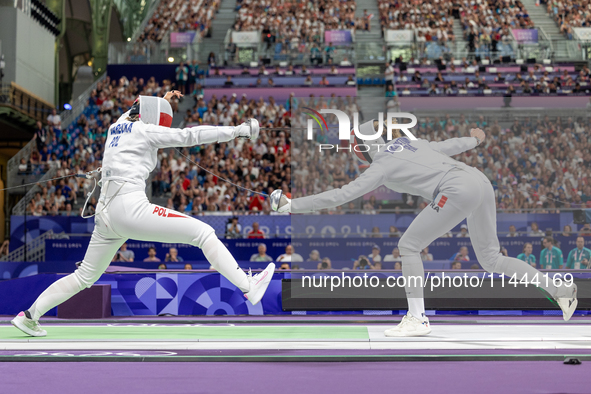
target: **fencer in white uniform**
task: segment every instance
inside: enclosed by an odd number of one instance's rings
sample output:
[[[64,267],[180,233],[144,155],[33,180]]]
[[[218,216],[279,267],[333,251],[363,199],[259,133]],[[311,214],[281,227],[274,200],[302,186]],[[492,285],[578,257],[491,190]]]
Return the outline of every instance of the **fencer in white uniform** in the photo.
[[[166,99],[144,96],[140,96],[132,108],[109,128],[102,165],[101,194],[96,208],[95,227],[85,257],[75,272],[55,282],[42,293],[29,310],[20,313],[11,323],[31,336],[45,336],[46,332],[38,324],[39,318],[51,309],[96,282],[105,271],[117,251],[128,238],[145,241],[189,244],[200,248],[211,265],[242,291],[250,302],[255,304],[260,301],[273,275],[275,265],[271,262],[264,271],[254,276],[246,274],[220,240],[216,237],[214,229],[207,224],[187,215],[150,203],[145,193],[146,181],[156,165],[158,149],[172,147],[185,147],[229,141],[236,138],[257,139],[259,132],[258,120],[252,119],[236,127],[200,126],[182,129],[170,128],[173,113],[169,103]],[[169,92],[165,98],[169,99],[178,92]]]
[[[358,178],[343,187],[318,194],[290,200],[278,189],[271,194],[272,209],[280,212],[305,213],[336,207],[358,198],[382,185],[394,191],[420,196],[431,202],[412,222],[401,238],[398,245],[402,260],[402,272],[405,277],[416,276],[425,277],[420,252],[437,238],[448,232],[466,218],[472,245],[481,266],[489,272],[511,276],[515,274],[520,279],[527,275],[529,281],[539,280],[542,288],[555,298],[563,311],[564,320],[570,319],[576,307],[576,285],[555,287],[550,278],[548,285],[542,279],[542,274],[530,265],[520,260],[502,255],[497,235],[495,194],[491,183],[480,171],[450,157],[474,148],[484,140],[485,134],[481,129],[471,129],[471,137],[454,138],[439,142],[430,142],[423,139],[413,140],[402,136],[394,129],[392,141],[385,143],[382,137],[376,141],[363,141],[356,137],[352,142],[358,144],[367,143],[360,151],[370,147],[369,151],[361,154],[359,159],[371,165]],[[406,286],[409,311],[398,326],[385,332],[386,336],[413,336],[430,334],[431,328],[424,307],[423,286]],[[358,126],[362,135],[374,135],[377,122],[371,121]]]

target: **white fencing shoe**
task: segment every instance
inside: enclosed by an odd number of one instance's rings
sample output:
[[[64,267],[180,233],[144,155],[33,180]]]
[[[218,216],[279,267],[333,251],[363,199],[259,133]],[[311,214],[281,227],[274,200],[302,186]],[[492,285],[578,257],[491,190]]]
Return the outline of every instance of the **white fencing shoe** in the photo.
[[[420,336],[427,335],[431,332],[431,328],[427,317],[422,318],[421,320],[413,316],[408,312],[403,318],[401,322],[396,327],[384,331],[385,337],[403,337]]]
[[[571,287],[566,287],[563,282],[562,286],[558,287],[557,293],[554,298],[557,302],[563,312],[563,318],[566,322],[570,319],[575,311],[578,304],[577,295],[577,285],[573,283]]]
[[[253,276],[250,270],[249,271],[248,278],[250,282],[250,291],[243,295],[255,306],[262,298],[272,278],[275,268],[275,263],[270,263],[265,269],[265,270]]]
[[[26,334],[31,336],[38,337],[43,337],[47,335],[47,332],[41,328],[38,322],[31,319],[26,316],[25,312],[20,312],[11,322],[14,326]]]
[[[235,127],[234,134],[235,138],[249,139],[253,141],[257,139],[259,135],[260,129],[259,123],[257,119],[251,118],[245,122]]]

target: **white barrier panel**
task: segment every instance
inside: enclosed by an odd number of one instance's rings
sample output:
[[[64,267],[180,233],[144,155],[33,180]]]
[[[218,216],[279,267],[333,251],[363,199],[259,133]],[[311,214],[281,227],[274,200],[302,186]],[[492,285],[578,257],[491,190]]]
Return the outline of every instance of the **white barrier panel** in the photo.
[[[385,36],[385,41],[388,43],[411,43],[413,39],[414,34],[412,30],[393,30],[387,29]]]
[[[260,32],[254,31],[242,32],[232,31],[232,42],[238,45],[243,44],[258,44],[260,41]]]
[[[591,28],[573,28],[575,35],[579,40],[584,41],[591,41]]]

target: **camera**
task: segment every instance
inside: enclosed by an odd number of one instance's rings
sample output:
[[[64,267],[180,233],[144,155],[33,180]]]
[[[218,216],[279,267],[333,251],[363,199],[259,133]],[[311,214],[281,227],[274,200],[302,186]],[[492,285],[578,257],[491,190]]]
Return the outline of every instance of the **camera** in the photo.
[[[362,256],[359,260],[359,266],[360,268],[364,268],[369,265],[369,262],[367,258],[363,257]]]
[[[325,261],[321,263],[321,268],[324,269],[328,269],[328,266],[329,268],[327,261],[326,263]]]

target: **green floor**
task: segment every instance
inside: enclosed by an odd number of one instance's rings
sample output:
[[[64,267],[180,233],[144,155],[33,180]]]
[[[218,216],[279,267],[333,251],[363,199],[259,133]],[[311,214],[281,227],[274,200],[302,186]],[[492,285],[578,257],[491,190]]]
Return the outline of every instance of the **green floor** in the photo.
[[[56,340],[161,340],[165,341],[176,340],[197,340],[201,339],[214,340],[263,340],[267,339],[274,340],[278,339],[287,340],[369,340],[368,329],[364,326],[227,326],[166,326],[91,326],[56,326],[42,326],[48,333],[47,339]],[[44,340],[44,338],[30,338],[12,326],[0,326],[0,340],[28,339]]]

